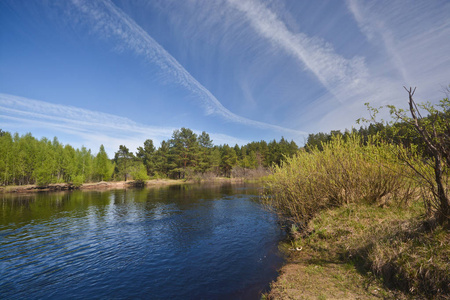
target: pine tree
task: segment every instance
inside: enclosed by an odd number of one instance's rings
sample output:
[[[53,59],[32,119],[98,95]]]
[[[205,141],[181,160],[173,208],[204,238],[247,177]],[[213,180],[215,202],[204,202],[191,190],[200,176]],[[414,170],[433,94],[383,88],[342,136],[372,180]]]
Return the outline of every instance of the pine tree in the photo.
[[[198,169],[201,173],[205,173],[209,169],[211,169],[212,165],[212,157],[213,143],[209,135],[204,130],[201,135],[198,137],[198,141],[200,148],[200,152],[198,164]]]
[[[221,158],[221,168],[225,176],[230,177],[232,168],[237,164],[237,156],[234,149],[227,145],[224,145],[222,149]]]
[[[153,142],[151,139],[147,139],[144,143],[144,147],[139,147],[137,148],[136,157],[141,160],[146,168],[146,171],[148,175],[153,176],[155,172],[155,155],[156,150],[154,146]]]
[[[116,172],[116,173],[119,177],[123,176],[125,181],[127,181],[131,171],[132,161],[134,157],[133,153],[129,151],[129,149],[125,146],[120,144],[119,149],[115,154]]]
[[[192,130],[184,128],[181,128],[181,130],[176,130],[173,132],[172,139],[169,141],[170,145],[170,151],[171,157],[175,167],[171,170],[175,175],[176,173],[178,178],[185,178],[188,167],[191,171],[195,171],[198,166],[199,152],[199,146],[196,134],[192,132]]]

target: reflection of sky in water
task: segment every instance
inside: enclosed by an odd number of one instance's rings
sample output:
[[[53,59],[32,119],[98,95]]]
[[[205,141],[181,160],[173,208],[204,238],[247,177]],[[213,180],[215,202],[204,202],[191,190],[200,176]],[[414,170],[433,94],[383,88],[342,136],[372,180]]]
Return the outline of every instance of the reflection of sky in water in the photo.
[[[20,205],[12,199],[4,201],[0,209],[0,235],[0,261],[1,271],[0,294],[27,298],[68,297],[146,297],[175,298],[228,297],[252,290],[254,296],[272,280],[280,263],[277,253],[277,241],[282,237],[274,216],[264,210],[251,197],[256,191],[252,189],[239,189],[238,194],[231,187],[203,189],[188,187],[156,190],[127,190],[96,192],[77,192],[57,196],[48,193],[48,198],[34,196],[21,200]],[[11,212],[11,217],[5,218],[6,212]]]

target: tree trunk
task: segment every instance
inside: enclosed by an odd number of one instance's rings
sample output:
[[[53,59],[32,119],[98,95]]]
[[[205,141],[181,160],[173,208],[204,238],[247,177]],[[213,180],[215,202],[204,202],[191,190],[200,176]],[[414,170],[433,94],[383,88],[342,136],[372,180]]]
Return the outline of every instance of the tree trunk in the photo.
[[[439,208],[437,212],[438,213],[437,218],[438,222],[443,225],[450,229],[450,203],[448,196],[446,195],[444,185],[442,181],[442,167],[441,158],[438,154],[435,158],[435,179],[437,186],[437,196],[439,203]]]
[[[415,89],[410,88],[409,90],[405,88],[409,94],[409,106],[411,115],[413,120],[413,124],[418,133],[420,134],[428,149],[433,155],[435,162],[434,168],[435,174],[435,182],[437,186],[437,195],[433,195],[438,199],[438,208],[436,212],[436,216],[438,223],[450,229],[450,200],[447,195],[442,181],[443,171],[442,167],[443,163],[442,158],[445,154],[446,148],[439,144],[439,139],[435,130],[428,132],[426,128],[422,125],[419,122],[420,113],[413,99]]]

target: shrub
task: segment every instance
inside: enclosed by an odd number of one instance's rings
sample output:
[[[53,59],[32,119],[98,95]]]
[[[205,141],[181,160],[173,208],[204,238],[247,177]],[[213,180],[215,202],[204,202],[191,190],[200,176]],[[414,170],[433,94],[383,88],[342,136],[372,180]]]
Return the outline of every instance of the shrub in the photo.
[[[365,146],[360,136],[354,134],[345,139],[340,136],[333,137],[331,141],[322,145],[324,150],[312,149],[308,152],[301,150],[294,156],[285,160],[280,167],[275,166],[273,172],[268,181],[265,197],[266,203],[276,210],[283,218],[297,224],[301,229],[305,229],[310,219],[318,212],[326,207],[340,206],[344,204],[363,202],[382,205],[394,203],[400,204],[406,202],[415,192],[410,179],[411,171],[400,162],[396,154],[396,146],[382,142],[375,137],[370,139]]]
[[[36,184],[39,186],[45,186],[51,183],[52,181],[52,175],[46,169],[42,168],[38,168],[33,173],[36,179]]]
[[[450,102],[448,98],[442,99],[439,104],[433,105],[431,103],[417,104],[413,98],[416,89],[408,88],[404,87],[409,96],[409,115],[404,109],[399,109],[392,105],[387,105],[394,120],[386,123],[386,129],[390,128],[390,133],[386,132],[386,137],[397,143],[411,144],[411,147],[419,148],[422,152],[422,156],[412,155],[407,151],[398,153],[402,159],[416,174],[416,179],[424,194],[423,199],[425,203],[427,216],[436,219],[438,223],[445,226],[450,230],[450,180],[449,176],[450,164]],[[372,119],[368,120],[363,118],[358,121],[366,121],[375,122],[377,127],[384,127],[384,121],[376,122],[376,114],[380,111],[366,103]],[[446,90],[448,96],[450,90],[450,85]],[[423,111],[428,115],[422,116]]]
[[[142,164],[138,164],[140,165],[135,166],[131,174],[133,178],[136,182],[143,183],[150,178],[149,177],[147,174],[147,172],[145,166]]]
[[[75,177],[74,175],[72,182],[75,187],[80,187],[85,181],[85,177],[82,175],[76,175]]]
[[[249,168],[245,168],[238,166],[234,166],[231,172],[232,177],[235,178],[257,179],[267,176],[269,174],[269,170],[261,166],[258,167],[253,169]]]

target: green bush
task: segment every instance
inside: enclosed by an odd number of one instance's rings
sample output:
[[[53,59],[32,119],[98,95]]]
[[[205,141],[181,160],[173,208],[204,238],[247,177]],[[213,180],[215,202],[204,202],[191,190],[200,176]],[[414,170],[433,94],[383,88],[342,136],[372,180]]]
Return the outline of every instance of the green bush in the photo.
[[[36,179],[36,184],[39,186],[46,186],[51,183],[52,183],[52,174],[45,169],[44,168],[40,168],[34,171],[34,175]]]
[[[268,181],[265,199],[267,204],[284,218],[290,220],[302,229],[306,228],[309,221],[316,213],[325,208],[347,204],[362,202],[383,205],[405,202],[416,192],[410,181],[411,172],[397,157],[398,150],[396,146],[382,142],[375,138],[369,139],[365,146],[360,136],[355,134],[345,138],[336,135],[329,143],[323,144],[323,151],[312,149],[308,152],[301,150],[292,158],[288,158],[280,167],[275,166],[273,172]]]
[[[142,183],[149,179],[149,177],[147,174],[147,172],[145,166],[142,164],[138,164],[134,169],[131,174],[134,180]]]
[[[85,177],[82,175],[76,175],[75,177],[74,175],[72,182],[75,187],[80,187],[85,181]]]

